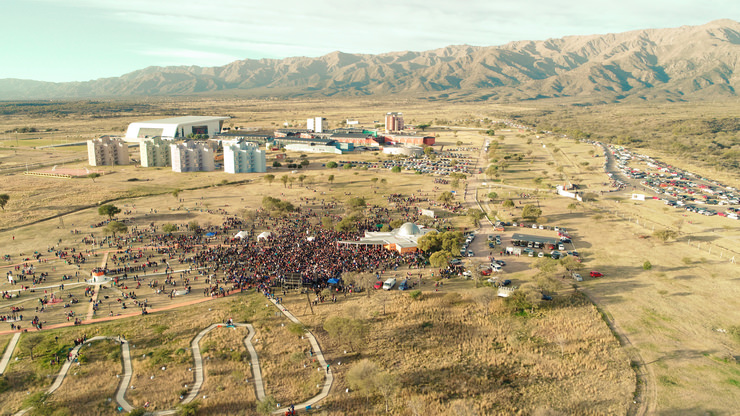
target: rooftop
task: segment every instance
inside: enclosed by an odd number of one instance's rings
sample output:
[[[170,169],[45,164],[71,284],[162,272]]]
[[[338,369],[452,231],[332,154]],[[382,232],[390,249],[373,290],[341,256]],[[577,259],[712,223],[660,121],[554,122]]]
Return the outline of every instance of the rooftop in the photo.
[[[227,120],[231,117],[204,116],[180,116],[182,117],[177,117],[161,119],[142,121],[137,123],[158,124],[188,124],[202,122],[206,122],[223,120]]]

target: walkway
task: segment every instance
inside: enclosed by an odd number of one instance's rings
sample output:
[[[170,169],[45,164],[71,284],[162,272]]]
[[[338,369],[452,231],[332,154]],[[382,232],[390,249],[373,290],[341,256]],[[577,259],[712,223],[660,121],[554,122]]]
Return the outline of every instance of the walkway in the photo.
[[[327,397],[333,382],[333,374],[331,371],[327,371],[325,381],[322,390],[318,395],[303,402],[295,405],[296,411],[307,409],[305,407],[311,406]],[[319,368],[328,368],[328,365],[325,359],[318,343],[314,335],[310,332],[305,332],[309,340],[312,348],[318,360],[321,367]],[[289,319],[296,324],[303,325],[297,318],[274,299],[270,299],[273,304]],[[283,414],[289,409],[286,407],[273,411],[273,414]]]
[[[14,334],[7,347],[0,363],[0,375],[3,375],[9,363],[11,357],[15,349],[21,334],[20,332]]]

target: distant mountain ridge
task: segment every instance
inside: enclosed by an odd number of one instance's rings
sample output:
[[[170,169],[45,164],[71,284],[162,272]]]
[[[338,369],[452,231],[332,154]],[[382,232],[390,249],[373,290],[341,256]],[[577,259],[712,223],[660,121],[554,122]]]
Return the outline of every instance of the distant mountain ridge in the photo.
[[[396,95],[434,99],[499,100],[509,101],[568,97],[590,103],[653,99],[675,101],[723,96],[736,96],[740,81],[736,72],[740,57],[740,23],[732,20],[718,20],[699,26],[683,26],[678,28],[640,30],[614,34],[567,37],[542,41],[519,41],[492,47],[452,46],[421,52],[397,52],[374,55],[334,52],[317,58],[295,57],[280,59],[242,60],[218,67],[181,66],[171,67],[150,67],[117,77],[81,82],[54,83],[14,79],[0,79],[0,100],[6,100],[158,96],[224,93],[248,96],[306,97]]]

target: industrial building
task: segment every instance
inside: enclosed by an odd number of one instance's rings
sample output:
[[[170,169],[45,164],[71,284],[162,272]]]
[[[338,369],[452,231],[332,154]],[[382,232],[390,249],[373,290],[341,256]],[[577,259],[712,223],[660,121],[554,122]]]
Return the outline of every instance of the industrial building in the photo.
[[[435,137],[430,135],[430,136],[414,134],[400,134],[387,134],[383,135],[385,141],[395,144],[401,144],[421,146],[422,145],[433,146],[436,141]]]
[[[404,130],[404,122],[402,113],[394,112],[388,112],[385,117],[385,132],[398,132]]]
[[[205,143],[197,143],[189,141],[184,143],[170,144],[171,154],[172,170],[176,172],[215,171],[214,150]]]
[[[414,146],[385,146],[383,149],[383,154],[401,155],[409,157],[419,157],[424,155],[424,150],[422,147]]]
[[[158,137],[153,139],[143,139],[140,144],[140,158],[142,167],[166,167],[171,166],[171,147],[172,142],[168,140],[163,140]]]
[[[289,144],[285,146],[285,150],[306,153],[320,153],[339,154],[343,154],[343,151],[339,148],[333,145],[317,145],[295,144]]]
[[[146,138],[152,138],[158,136],[164,138],[185,138],[192,134],[197,134],[209,136],[219,133],[223,125],[224,120],[230,119],[228,117],[190,116],[169,118],[131,123],[128,128],[125,137],[125,141],[139,141]]]
[[[89,163],[91,166],[114,165],[126,165],[130,163],[128,145],[122,138],[112,138],[108,136],[104,136],[100,138],[87,141]]]
[[[260,150],[257,144],[243,141],[238,141],[228,142],[223,142],[224,170],[227,173],[239,173],[262,172],[266,172],[266,154],[265,150]]]

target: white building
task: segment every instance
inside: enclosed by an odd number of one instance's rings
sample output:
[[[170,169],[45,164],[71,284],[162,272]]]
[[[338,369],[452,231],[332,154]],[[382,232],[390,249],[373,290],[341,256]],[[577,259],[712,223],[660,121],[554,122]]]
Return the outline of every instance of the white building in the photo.
[[[172,170],[176,172],[215,171],[214,150],[205,143],[197,143],[190,141],[184,143],[174,144],[170,144],[171,154]]]
[[[395,250],[402,254],[417,251],[419,239],[428,233],[437,230],[420,227],[412,222],[406,222],[401,227],[389,232],[375,232],[365,231],[365,237],[358,241],[340,241],[339,244],[350,245],[381,245],[389,250]]]
[[[125,137],[125,141],[139,141],[145,138],[152,138],[156,136],[167,138],[185,138],[192,134],[199,134],[206,135],[210,137],[220,132],[224,121],[230,118],[228,117],[189,116],[178,117],[131,123],[128,128]]]
[[[158,138],[152,139],[145,139],[141,141],[140,148],[140,158],[142,167],[162,167],[171,166],[171,141]]]
[[[320,117],[314,117],[316,118],[311,118],[307,119],[307,123],[306,128],[307,130],[311,130],[316,133],[322,133],[323,131],[323,121],[327,119]]]
[[[224,171],[227,173],[239,173],[262,172],[266,172],[266,152],[259,149],[259,146],[255,143],[239,141],[223,141],[224,161]]]
[[[129,164],[129,153],[128,144],[122,139],[105,136],[100,138],[87,141],[89,163],[91,166],[112,165],[125,165]]]

